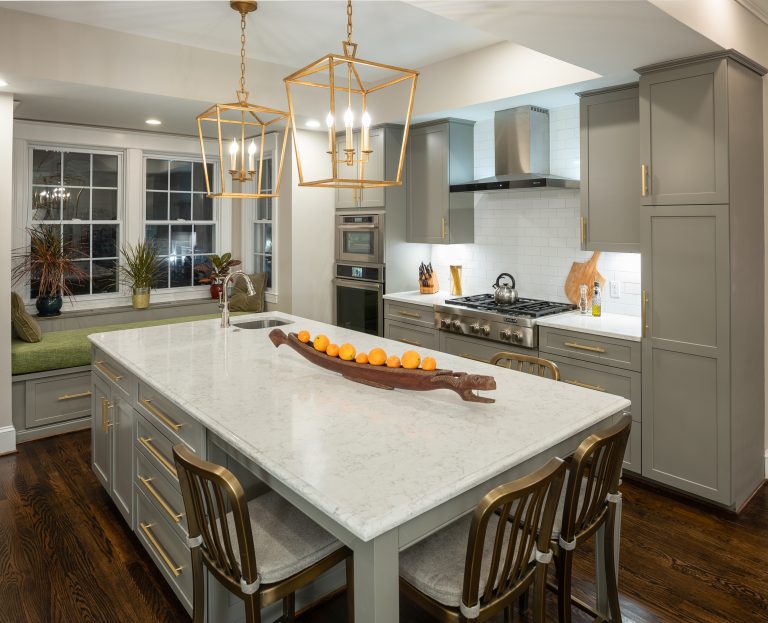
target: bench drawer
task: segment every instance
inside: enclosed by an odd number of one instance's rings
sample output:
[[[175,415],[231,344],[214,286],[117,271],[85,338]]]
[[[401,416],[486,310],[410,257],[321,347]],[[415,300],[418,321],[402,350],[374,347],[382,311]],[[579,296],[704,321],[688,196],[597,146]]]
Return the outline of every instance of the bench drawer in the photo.
[[[130,396],[131,390],[131,376],[127,370],[113,359],[98,349],[94,349],[92,367],[93,371],[97,373],[113,387],[123,392],[126,397]]]
[[[91,411],[91,372],[82,372],[70,375],[50,377],[27,381],[25,389],[26,395],[25,422],[26,428],[30,428],[88,417]]]
[[[201,453],[204,441],[204,431],[203,426],[151,387],[140,381],[138,385],[138,395],[137,410],[145,416],[148,420],[168,437],[176,442],[185,442],[194,452]]]
[[[586,333],[572,332],[546,327],[539,327],[539,348],[542,356],[546,357],[546,354],[557,354],[605,365],[641,372],[641,344],[637,342],[591,335]]]
[[[434,327],[434,311],[432,306],[426,306],[390,301],[385,300],[385,319],[402,321],[427,327]]]
[[[140,541],[189,613],[191,613],[193,596],[193,580],[190,553],[185,541],[178,535],[156,507],[140,489],[137,495],[137,522],[136,533]]]
[[[169,478],[167,474],[163,472],[140,452],[137,452],[136,483],[137,490],[142,491],[161,513],[181,538],[187,538],[187,520],[181,494],[176,481]]]
[[[173,458],[172,449],[174,443],[163,434],[144,417],[140,416],[137,420],[137,447],[147,460],[172,482],[179,492],[178,478]]]
[[[385,320],[385,332],[384,336],[389,339],[396,340],[414,347],[438,350],[437,330],[395,321]]]

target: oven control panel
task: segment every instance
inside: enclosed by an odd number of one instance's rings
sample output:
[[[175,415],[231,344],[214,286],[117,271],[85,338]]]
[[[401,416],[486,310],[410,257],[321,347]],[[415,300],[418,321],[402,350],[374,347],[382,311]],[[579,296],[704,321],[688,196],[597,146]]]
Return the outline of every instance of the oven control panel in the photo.
[[[492,320],[443,312],[435,312],[435,325],[439,330],[478,338],[484,340],[491,340],[505,344],[509,344],[526,348],[537,348],[537,329],[533,326],[520,326],[516,318],[508,317],[497,320]]]

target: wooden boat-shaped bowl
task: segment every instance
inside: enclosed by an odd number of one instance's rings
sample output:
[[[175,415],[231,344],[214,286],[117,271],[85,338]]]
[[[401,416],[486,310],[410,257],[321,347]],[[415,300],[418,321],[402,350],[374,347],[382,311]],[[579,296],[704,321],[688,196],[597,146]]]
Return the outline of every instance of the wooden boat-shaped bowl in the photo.
[[[456,392],[466,401],[486,403],[494,403],[494,399],[478,396],[473,390],[496,390],[496,383],[494,377],[440,369],[430,371],[419,369],[391,368],[358,363],[329,356],[315,349],[312,342],[306,343],[300,342],[296,333],[285,334],[281,329],[275,329],[270,332],[269,337],[276,347],[286,344],[314,364],[337,373],[350,380],[383,389],[403,389],[415,391],[426,391],[440,389],[446,389]]]

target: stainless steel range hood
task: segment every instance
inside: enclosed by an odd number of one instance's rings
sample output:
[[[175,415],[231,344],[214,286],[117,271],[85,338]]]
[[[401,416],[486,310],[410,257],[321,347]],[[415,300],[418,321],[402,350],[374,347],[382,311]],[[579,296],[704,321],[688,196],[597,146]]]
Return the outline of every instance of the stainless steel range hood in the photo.
[[[496,112],[494,118],[495,150],[495,176],[481,179],[469,183],[450,185],[450,192],[475,192],[527,188],[579,188],[579,181],[550,174],[549,125],[549,110],[531,106],[523,106]]]

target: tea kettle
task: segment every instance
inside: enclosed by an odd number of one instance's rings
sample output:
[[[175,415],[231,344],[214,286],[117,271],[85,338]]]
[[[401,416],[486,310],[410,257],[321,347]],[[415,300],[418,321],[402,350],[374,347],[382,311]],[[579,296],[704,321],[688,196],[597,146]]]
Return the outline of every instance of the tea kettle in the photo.
[[[503,273],[498,276],[493,288],[495,289],[494,295],[494,301],[498,304],[513,304],[518,298],[518,294],[515,288],[515,279],[510,273]],[[511,281],[511,285],[506,283],[502,284],[501,281],[503,277],[508,277]]]

